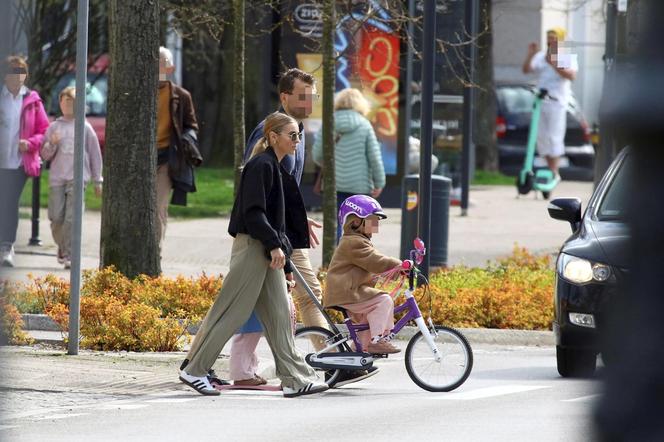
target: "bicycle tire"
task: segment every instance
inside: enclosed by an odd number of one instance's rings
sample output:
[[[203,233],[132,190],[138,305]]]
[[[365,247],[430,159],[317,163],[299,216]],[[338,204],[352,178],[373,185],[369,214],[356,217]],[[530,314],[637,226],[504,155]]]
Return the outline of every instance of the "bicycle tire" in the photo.
[[[415,384],[428,391],[435,392],[448,392],[454,390],[464,383],[471,373],[473,364],[473,354],[472,349],[465,336],[453,328],[442,326],[435,326],[438,335],[433,338],[442,356],[442,362],[436,362],[432,352],[425,340],[421,331],[415,334],[410,340],[405,353],[405,363],[408,374]],[[444,382],[432,381],[425,378],[428,372],[437,371],[432,369],[437,367],[432,364],[438,364],[438,370],[444,378]],[[441,373],[449,370],[449,374]]]
[[[313,352],[317,351],[316,346],[311,340],[311,336],[317,336],[322,339],[326,343],[324,347],[331,344],[330,340],[334,339],[334,334],[330,331],[324,328],[316,326],[311,326],[309,327],[304,327],[296,331],[295,336],[295,347],[301,352],[303,357]],[[332,370],[324,370],[317,368],[313,369],[322,374],[327,384],[331,388],[335,385],[339,378],[341,371],[340,369]],[[336,347],[339,352],[343,351],[342,344]]]

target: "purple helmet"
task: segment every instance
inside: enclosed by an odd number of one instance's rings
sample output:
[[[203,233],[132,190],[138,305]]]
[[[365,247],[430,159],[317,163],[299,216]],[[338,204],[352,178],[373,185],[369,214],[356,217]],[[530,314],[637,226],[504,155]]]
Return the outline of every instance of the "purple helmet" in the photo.
[[[338,220],[342,227],[345,223],[347,218],[350,214],[354,214],[360,218],[364,219],[371,215],[375,215],[383,219],[387,218],[380,204],[372,197],[364,195],[353,195],[343,201],[339,209]]]

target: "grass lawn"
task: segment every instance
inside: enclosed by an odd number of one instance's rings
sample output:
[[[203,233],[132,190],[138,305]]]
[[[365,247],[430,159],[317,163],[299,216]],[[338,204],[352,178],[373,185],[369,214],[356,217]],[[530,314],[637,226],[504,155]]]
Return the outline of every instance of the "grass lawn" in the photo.
[[[196,170],[196,178],[197,192],[188,195],[188,203],[186,207],[169,205],[169,215],[175,217],[190,218],[214,217],[229,214],[233,203],[233,176],[231,168],[202,168]],[[472,185],[514,185],[515,178],[504,175],[497,172],[489,172],[477,170]],[[89,185],[86,190],[85,200],[86,210],[100,210],[102,202],[100,198],[95,197],[93,186]],[[40,200],[41,207],[48,207],[48,170],[44,170],[41,177]],[[31,207],[32,179],[29,179],[22,194],[20,203],[22,207]]]
[[[504,175],[498,172],[492,172],[480,170],[476,170],[474,179],[472,181],[471,185],[515,185],[516,179],[517,178]]]
[[[188,195],[188,203],[186,207],[169,205],[169,215],[175,217],[190,218],[213,217],[228,214],[232,208],[233,200],[233,178],[232,169],[228,168],[216,169],[202,168],[196,170],[196,178],[197,192]],[[95,197],[93,186],[89,185],[86,190],[85,200],[86,210],[101,210],[101,198]],[[48,207],[48,170],[44,170],[41,177],[40,198],[41,207]],[[29,179],[21,196],[20,205],[26,207],[31,207],[32,179]]]

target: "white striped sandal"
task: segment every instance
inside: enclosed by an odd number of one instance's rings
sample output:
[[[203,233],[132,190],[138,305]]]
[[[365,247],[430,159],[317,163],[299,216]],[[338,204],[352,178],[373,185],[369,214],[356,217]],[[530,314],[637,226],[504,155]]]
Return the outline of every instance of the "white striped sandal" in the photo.
[[[320,393],[329,389],[329,387],[326,383],[320,382],[312,382],[299,389],[292,388],[283,386],[283,397],[289,398],[307,395],[313,394]]]
[[[181,370],[179,378],[181,381],[203,395],[214,396],[220,395],[220,391],[216,390],[211,384],[206,376],[201,377],[193,376],[188,374],[183,370]]]

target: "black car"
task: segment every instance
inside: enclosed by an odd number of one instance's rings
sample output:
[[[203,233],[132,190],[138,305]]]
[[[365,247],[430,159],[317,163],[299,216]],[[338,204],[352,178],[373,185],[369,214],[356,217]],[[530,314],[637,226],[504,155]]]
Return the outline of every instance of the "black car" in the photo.
[[[600,338],[607,322],[607,308],[616,296],[629,268],[627,251],[629,235],[625,219],[627,196],[626,190],[630,172],[630,159],[629,148],[624,148],[615,159],[591,197],[582,217],[581,202],[576,198],[558,198],[549,202],[548,211],[551,218],[567,221],[571,224],[573,233],[562,246],[556,264],[555,291],[555,317],[553,326],[556,342],[557,368],[561,376],[588,376],[594,373],[597,355],[600,351]],[[603,353],[604,363],[609,360]]]
[[[498,145],[499,169],[504,175],[516,176],[523,166],[534,99],[536,91],[534,86],[527,84],[498,84],[496,88],[497,118],[496,123],[496,133]],[[575,99],[571,96],[567,111],[567,128],[565,136],[565,154],[560,161],[560,174],[563,179],[574,180],[592,181],[593,177],[595,152],[591,142],[591,132]],[[543,158],[535,157],[535,167],[546,166]]]

